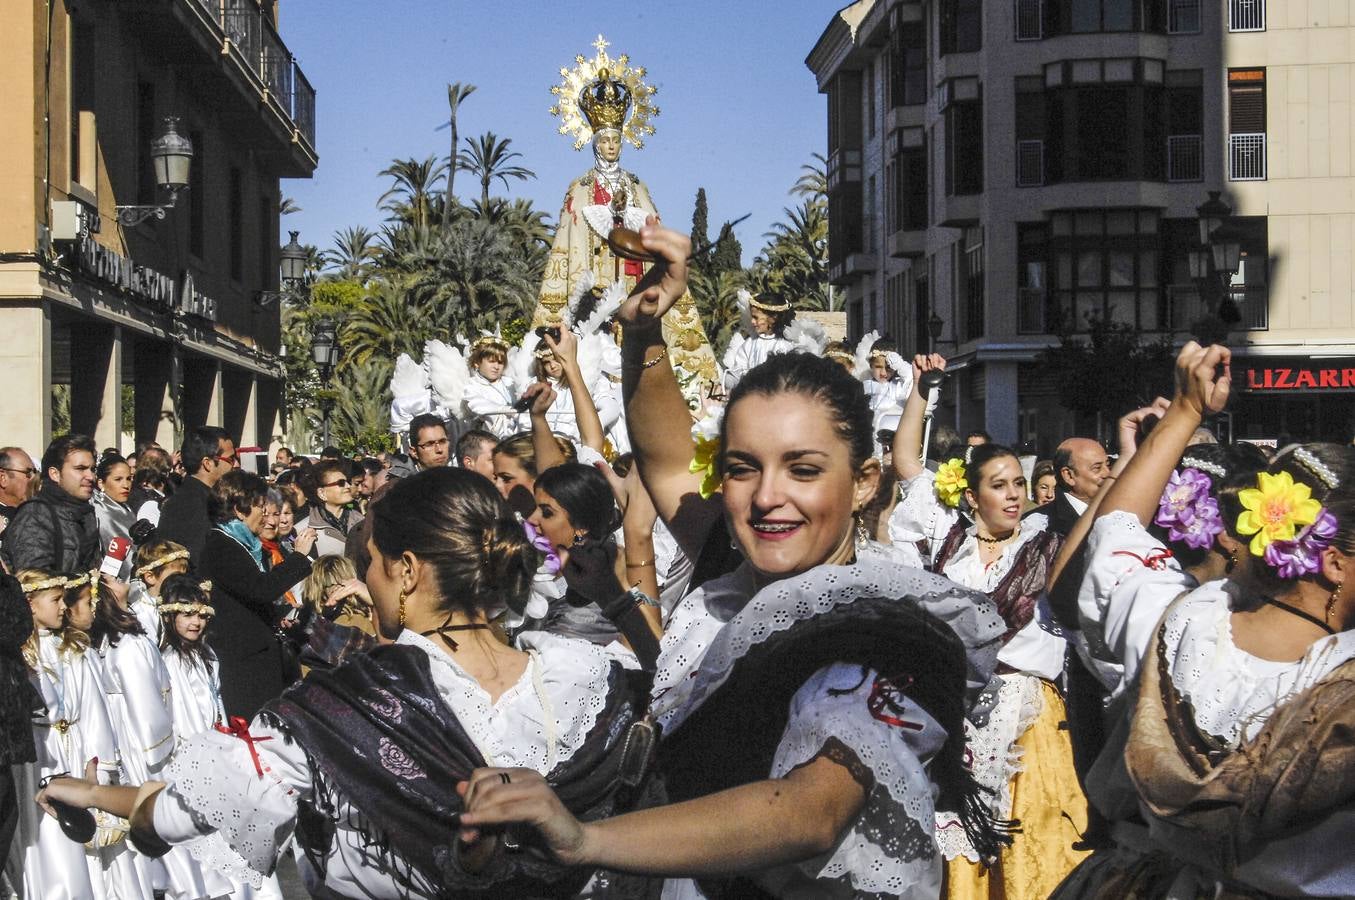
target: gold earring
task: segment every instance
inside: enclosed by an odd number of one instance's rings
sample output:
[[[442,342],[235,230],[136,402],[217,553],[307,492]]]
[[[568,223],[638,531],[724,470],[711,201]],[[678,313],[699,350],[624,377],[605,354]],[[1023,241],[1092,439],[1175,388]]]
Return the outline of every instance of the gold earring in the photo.
[[[1238,552],[1235,548],[1230,554],[1225,569],[1225,574],[1231,574],[1238,564]]]
[[[404,589],[401,588],[398,599],[398,620],[400,627],[404,627],[406,620],[406,601],[407,595]]]
[[[1330,620],[1335,607],[1340,599],[1343,586],[1343,582],[1337,582],[1335,588],[1332,592],[1327,602],[1324,617],[1324,621]]]
[[[863,516],[859,510],[854,514],[855,530],[855,546],[858,551],[864,549],[870,542],[870,536],[865,525]]]

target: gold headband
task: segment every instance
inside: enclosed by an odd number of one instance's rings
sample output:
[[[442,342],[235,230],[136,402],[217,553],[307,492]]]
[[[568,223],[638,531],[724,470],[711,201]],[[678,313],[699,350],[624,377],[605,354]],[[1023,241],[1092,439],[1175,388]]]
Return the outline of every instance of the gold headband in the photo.
[[[68,582],[66,576],[57,576],[30,582],[21,582],[21,587],[25,595],[41,591],[59,587],[64,588]]]
[[[547,349],[545,350],[536,350],[533,355],[540,360],[548,360],[555,357],[554,351]]]
[[[840,360],[854,364],[856,363],[856,359],[855,355],[848,351],[842,350],[830,350],[826,355],[831,358]]]
[[[786,300],[782,300],[779,304],[775,304],[762,300],[755,296],[750,296],[749,303],[753,306],[768,312],[782,312],[790,310],[791,306],[790,302]]]
[[[198,614],[208,617],[213,617],[215,613],[213,607],[206,603],[185,603],[178,602],[174,603],[161,604],[158,608],[162,614],[173,614],[177,613],[188,614]]]
[[[186,549],[173,551],[150,562],[142,566],[135,570],[135,575],[139,577],[171,562],[190,558],[190,552]]]
[[[869,355],[869,359],[875,360],[873,359],[887,360],[890,351],[872,350]]]
[[[473,341],[471,347],[473,351],[487,346],[491,346],[504,352],[508,351],[508,345],[502,338],[492,335],[482,335]]]

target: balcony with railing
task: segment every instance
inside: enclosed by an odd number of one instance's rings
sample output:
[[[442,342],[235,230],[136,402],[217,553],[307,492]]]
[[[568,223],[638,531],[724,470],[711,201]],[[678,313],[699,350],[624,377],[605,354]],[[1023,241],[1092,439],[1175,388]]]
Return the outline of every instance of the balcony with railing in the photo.
[[[1015,39],[1021,41],[1041,40],[1043,36],[1043,23],[1044,17],[1043,0],[1016,0],[1015,17],[1016,32]]]
[[[164,3],[125,4],[126,14],[137,28],[167,48],[166,59],[177,65],[192,64],[202,67],[209,60],[214,72],[200,67],[201,77],[209,81],[224,77],[243,93],[248,105],[237,111],[222,107],[222,113],[243,123],[246,116],[269,112],[272,133],[292,146],[287,152],[295,160],[285,167],[299,175],[308,174],[315,167],[315,92],[274,26],[271,14],[256,0],[168,0]]]
[[[1189,331],[1194,324],[1204,318],[1218,314],[1216,301],[1202,298],[1197,285],[1178,285],[1168,285],[1169,320],[1172,331]],[[1230,326],[1231,330],[1255,331],[1268,329],[1269,292],[1267,285],[1240,286],[1235,284],[1230,290],[1230,296],[1238,308],[1242,320]]]
[[[1265,180],[1267,176],[1266,141],[1266,133],[1229,134],[1229,179],[1233,181],[1246,181]]]
[[[1041,186],[1045,183],[1044,172],[1044,142],[1040,140],[1020,140],[1017,144],[1017,164],[1016,181],[1017,187],[1032,187]]]
[[[1229,32],[1247,32],[1264,31],[1266,27],[1266,17],[1265,0],[1228,0],[1229,24]]]
[[[1047,310],[1048,296],[1046,291],[1042,288],[1023,287],[1018,289],[1018,315],[1017,330],[1019,334],[1044,334],[1047,330]]]
[[[1202,135],[1172,135],[1167,138],[1167,181],[1172,182],[1196,182],[1202,180],[1203,170]]]

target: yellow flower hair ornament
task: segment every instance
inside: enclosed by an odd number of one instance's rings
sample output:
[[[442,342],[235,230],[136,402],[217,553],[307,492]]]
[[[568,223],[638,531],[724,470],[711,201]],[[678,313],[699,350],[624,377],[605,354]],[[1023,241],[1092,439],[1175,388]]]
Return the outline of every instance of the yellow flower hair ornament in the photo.
[[[718,470],[718,462],[721,451],[720,428],[723,411],[722,407],[692,425],[691,433],[695,446],[694,456],[689,466],[689,472],[702,475],[699,492],[702,499],[708,499],[720,488],[722,480]]]
[[[939,500],[945,505],[952,508],[957,508],[965,490],[969,488],[964,460],[960,458],[953,458],[939,466],[934,481],[936,494]]]
[[[1258,474],[1258,486],[1240,491],[1237,498],[1244,508],[1237,521],[1237,529],[1240,534],[1252,536],[1249,546],[1250,553],[1259,557],[1264,556],[1268,546],[1277,541],[1294,541],[1298,531],[1316,522],[1322,510],[1321,503],[1312,497],[1310,486],[1295,482],[1287,471],[1273,474],[1264,472]]]

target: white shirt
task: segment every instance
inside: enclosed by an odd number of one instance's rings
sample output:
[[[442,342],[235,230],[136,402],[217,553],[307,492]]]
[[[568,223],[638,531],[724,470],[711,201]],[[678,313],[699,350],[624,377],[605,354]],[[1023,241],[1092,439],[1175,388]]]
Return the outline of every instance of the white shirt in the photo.
[[[492,383],[477,371],[471,376],[463,392],[463,403],[470,415],[483,418],[485,427],[501,440],[530,426],[524,421],[525,416],[512,408],[516,395],[513,384],[505,377]]]

